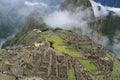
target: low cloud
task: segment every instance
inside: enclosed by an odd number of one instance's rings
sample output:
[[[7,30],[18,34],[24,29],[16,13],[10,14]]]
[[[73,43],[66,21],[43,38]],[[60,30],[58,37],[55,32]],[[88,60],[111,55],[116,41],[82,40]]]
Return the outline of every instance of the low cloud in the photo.
[[[120,16],[120,8],[111,7],[107,6],[104,6],[99,3],[97,3],[92,0],[89,1],[91,2],[94,12],[94,16],[95,14],[96,19],[99,18],[105,18],[109,13],[110,12],[114,13],[113,14],[112,18],[113,17],[116,16]],[[99,41],[97,42],[101,41],[102,46],[103,45],[108,49],[114,53],[120,58],[120,34],[119,36],[120,32],[119,30],[115,30],[117,31],[114,33],[116,33],[112,39],[112,41],[111,43],[107,36],[102,36],[101,34],[101,40],[97,40]],[[111,26],[108,27],[111,27],[112,26],[113,28],[112,24]],[[115,26],[116,28],[116,25]]]
[[[2,45],[5,40],[10,36],[14,34],[16,34],[16,32],[18,32],[23,25],[26,17],[32,13],[34,11],[36,11],[40,13],[42,15],[40,16],[45,16],[49,14],[58,8],[61,2],[61,0],[0,0],[0,45]]]
[[[89,8],[84,10],[84,9],[81,8],[83,7],[77,7],[79,8],[75,8],[77,9],[73,12],[65,10],[63,11],[56,11],[50,14],[44,18],[44,20],[47,24],[48,26],[53,27],[60,27],[66,29],[78,28],[81,29],[81,30],[83,34],[88,32],[87,29],[88,31],[87,27],[88,28],[90,22],[92,22],[92,12]]]
[[[35,2],[25,1],[25,5],[30,6],[37,6],[41,7],[48,8],[48,5],[44,2]]]
[[[94,0],[90,0],[91,3],[93,8],[95,17],[104,17],[108,15],[110,13],[108,12],[113,12],[115,14],[113,15],[117,15],[120,16],[120,8],[111,7],[107,6],[104,6],[99,3],[95,2]]]
[[[25,4],[29,6],[35,6],[40,4],[37,2],[33,2],[25,1]]]

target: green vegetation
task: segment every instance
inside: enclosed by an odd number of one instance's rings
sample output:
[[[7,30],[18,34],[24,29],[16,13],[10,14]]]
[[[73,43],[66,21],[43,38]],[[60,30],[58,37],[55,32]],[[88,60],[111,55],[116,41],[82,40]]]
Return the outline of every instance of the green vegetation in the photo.
[[[108,66],[110,67],[110,71],[113,71],[113,67],[114,67],[113,61],[109,61]]]
[[[49,41],[50,47],[54,49],[54,45],[53,47],[54,42],[53,41]]]
[[[41,70],[37,71],[37,73],[41,75],[41,74],[45,74],[47,72],[43,71],[39,71]]]
[[[83,65],[88,71],[93,71],[97,69],[97,68],[90,60],[86,60],[80,59],[80,61]]]
[[[60,55],[65,53],[71,55],[71,56],[80,57],[82,56],[82,54],[76,50],[73,50],[68,47],[70,46],[66,46],[64,42],[65,42],[62,38],[57,35],[52,35],[54,36],[47,37],[47,40],[55,43],[53,45],[54,48]]]
[[[119,76],[120,74],[118,74],[120,70],[120,62],[117,58],[116,60],[116,57],[114,57],[113,63],[114,61],[113,66],[112,76],[115,77]]]
[[[108,58],[109,57],[112,61],[113,59],[113,62],[111,66],[112,66],[112,74],[111,72],[112,75],[113,76],[110,76],[114,78],[119,77],[120,73],[119,75],[120,67],[120,62],[118,58],[117,60],[117,57],[111,53],[108,53],[106,54]]]
[[[62,33],[58,35],[56,32],[56,34],[50,33],[48,31],[43,33],[46,37],[49,42],[53,42],[49,44],[51,45],[52,43],[52,48],[53,46],[55,50],[61,55],[63,55],[65,53],[72,56],[77,57],[79,58],[81,65],[82,63],[83,65],[88,71],[92,72],[96,70],[98,68],[92,63],[91,62],[91,61],[87,59],[87,60],[80,59],[81,56],[82,57],[83,56],[80,52],[76,50],[76,46],[74,42],[71,42],[69,36],[67,36],[67,35]],[[75,77],[73,71],[71,67],[69,67],[68,72],[68,77],[69,79],[67,80],[75,80]]]
[[[96,65],[91,62],[91,60],[98,59],[100,59],[100,57],[91,54],[90,56],[85,59],[84,58],[84,50],[88,50],[87,49],[91,48],[90,43],[92,42],[86,37],[81,35],[81,37],[78,36],[74,34],[73,32],[67,31],[63,31],[65,30],[59,31],[62,29],[56,28],[55,30],[53,29],[49,29],[45,28],[47,29],[43,32],[38,33],[37,31],[33,30],[27,32],[21,36],[17,36],[17,39],[14,39],[13,42],[17,44],[17,45],[22,44],[28,47],[20,49],[18,49],[15,50],[15,52],[14,56],[16,57],[16,54],[20,54],[18,55],[20,56],[14,59],[13,58],[13,62],[11,62],[11,66],[14,66],[19,63],[22,58],[26,58],[30,53],[33,53],[32,49],[33,50],[35,49],[34,44],[35,42],[39,41],[44,43],[45,42],[49,43],[44,45],[44,49],[47,49],[48,45],[52,48],[58,53],[60,57],[65,56],[63,55],[68,54],[72,60],[72,58],[76,58],[84,68],[89,72],[86,73],[91,76],[92,80],[95,80],[95,72],[94,74],[95,71],[97,75],[96,76],[97,78],[101,79],[107,74],[105,74],[101,72],[97,74],[97,70],[100,68],[96,66]],[[115,56],[111,55],[107,52],[105,52],[106,56],[110,58],[111,59],[107,62],[105,63],[110,67],[111,73],[110,73],[112,77],[118,77],[120,75],[118,71],[120,71],[119,66],[120,68],[120,63],[118,59]],[[68,80],[75,80],[75,78],[74,69],[70,66],[69,62],[68,64],[69,64],[67,72],[68,78]],[[36,59],[32,59],[31,57],[31,60],[29,64],[27,64],[26,68],[29,69],[30,72],[34,66],[35,67],[37,56],[35,56]],[[0,54],[0,58],[2,59],[3,57],[5,61],[10,60],[10,58],[9,57],[4,55],[5,54]],[[35,74],[42,75],[47,74],[46,71],[39,70],[35,72],[37,73]],[[78,38],[82,38],[83,40],[83,42],[78,40],[80,39]],[[82,47],[84,49],[83,51],[82,51]],[[0,64],[2,65],[3,63],[1,62]],[[80,46],[80,50],[78,49]],[[44,63],[47,64],[48,66],[48,63]],[[74,37],[73,37],[74,35],[76,36]],[[42,47],[41,45],[40,49]],[[44,67],[43,65],[42,67]],[[76,39],[77,38],[79,39]],[[74,64],[74,61],[73,62]]]
[[[90,55],[88,58],[89,59],[96,59],[100,57]]]
[[[111,14],[110,12],[109,15],[107,15],[106,19],[103,20],[102,23],[100,22],[97,23],[101,24],[100,23],[102,24],[102,29],[101,27],[102,31],[102,34],[108,37],[111,45],[112,43],[113,45],[113,39],[116,34],[117,31],[120,30],[120,26],[119,28],[120,22],[119,24],[120,20],[120,17],[118,16],[113,16],[112,12]]]
[[[43,37],[43,36],[32,30],[33,31],[29,31],[25,33],[25,34],[20,37],[16,39],[14,39],[12,44],[16,44],[19,45],[20,44],[28,46],[34,46],[34,42],[37,40],[45,40]]]
[[[75,80],[74,72],[73,71],[71,67],[72,66],[69,66],[68,71],[68,80]]]

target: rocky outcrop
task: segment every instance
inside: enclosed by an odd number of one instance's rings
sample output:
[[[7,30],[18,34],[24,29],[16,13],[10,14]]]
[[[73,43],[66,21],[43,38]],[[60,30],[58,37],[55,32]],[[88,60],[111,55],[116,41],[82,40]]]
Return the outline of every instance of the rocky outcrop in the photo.
[[[83,7],[85,9],[91,7],[92,7],[90,1],[88,0],[64,0],[61,6],[61,9],[64,10],[73,10],[77,7]]]

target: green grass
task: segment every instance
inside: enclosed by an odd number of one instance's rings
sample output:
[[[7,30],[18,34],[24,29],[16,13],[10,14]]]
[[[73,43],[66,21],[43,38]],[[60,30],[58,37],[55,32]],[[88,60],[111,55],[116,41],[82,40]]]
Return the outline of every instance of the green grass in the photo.
[[[47,39],[47,41],[52,41],[54,42],[53,46],[55,50],[60,54],[58,55],[64,55],[64,53],[65,53],[71,56],[78,57],[78,58],[80,62],[86,69],[87,70],[89,71],[91,76],[93,80],[95,80],[95,76],[93,75],[95,70],[97,70],[97,66],[92,63],[90,63],[92,62],[88,59],[85,60],[80,58],[83,57],[83,53],[82,55],[79,51],[76,50],[76,46],[74,42],[71,42],[71,44],[67,44],[67,42],[71,41],[70,40],[69,36],[66,36],[66,34],[60,33],[56,33],[56,34],[51,32],[50,34],[49,32],[47,33],[48,32],[44,33],[44,34]],[[120,63],[118,59],[115,57],[113,60],[113,56],[109,55],[109,53],[105,53],[107,54],[106,56],[110,58],[110,59],[115,61],[113,61],[114,63],[112,74],[112,76],[115,77],[119,75],[117,71],[120,70],[119,67],[120,69]],[[74,80],[74,76],[73,72],[71,68],[69,68],[68,71],[68,75],[69,79],[67,80]],[[91,42],[86,42],[88,43],[80,43],[83,48],[87,47],[85,48],[89,47],[89,43]],[[105,76],[103,74],[100,74],[96,76],[101,79],[102,78]]]
[[[114,61],[113,66],[112,76],[115,77],[119,76],[120,74],[118,74],[120,70],[120,61],[117,59],[115,57],[113,63]]]
[[[45,41],[44,37],[41,35],[43,33],[39,34],[41,33],[36,33],[36,32],[32,30],[33,31],[30,31],[26,33],[21,37],[20,38],[17,42],[17,44],[21,44],[29,46],[34,46],[34,42],[38,40]]]
[[[69,67],[68,72],[68,80],[75,80],[75,77],[73,71],[71,67]]]
[[[120,74],[119,75],[120,67],[120,62],[116,56],[111,53],[106,53],[106,56],[110,58],[112,61],[113,59],[113,69],[112,73],[111,73],[113,78],[115,78],[119,76]]]
[[[120,71],[120,62],[116,56],[111,53],[106,53],[106,56],[110,58],[112,61],[113,59],[113,69],[112,73],[111,73],[113,78],[114,78],[120,75],[120,73],[119,75],[117,71]]]
[[[38,70],[38,72],[37,73],[41,75],[41,74],[45,74],[47,72]]]
[[[86,60],[80,59],[80,61],[83,65],[88,71],[93,71],[97,69],[97,68],[93,63],[92,64],[90,60]]]
[[[31,31],[24,39],[25,45],[26,43],[33,46],[36,38],[38,38],[38,34],[37,34],[33,31]]]
[[[80,63],[89,71],[90,71],[90,75],[92,79],[92,80],[96,80],[94,75],[91,74],[95,74],[93,72],[97,69],[97,65],[96,67],[93,63],[92,64],[90,60],[79,59]]]
[[[59,53],[61,54],[65,53],[71,55],[71,56],[80,57],[83,55],[79,53],[81,52],[79,52],[76,50],[69,49],[69,46],[66,46],[64,42],[65,41],[61,39],[58,35],[53,35],[55,36],[50,36],[52,37],[48,38],[47,37],[48,41],[53,41],[55,43],[53,45],[55,50]]]

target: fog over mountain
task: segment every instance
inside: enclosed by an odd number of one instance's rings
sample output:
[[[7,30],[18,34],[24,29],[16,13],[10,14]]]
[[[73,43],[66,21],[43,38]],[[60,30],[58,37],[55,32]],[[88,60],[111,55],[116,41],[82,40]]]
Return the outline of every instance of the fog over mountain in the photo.
[[[110,13],[108,12],[113,12],[115,16],[116,15],[120,16],[120,8],[117,7],[113,5],[112,7],[107,5],[108,4],[104,5],[106,4],[102,5],[100,2],[98,3],[93,0],[90,0],[91,3],[93,7],[95,17],[104,17],[108,15]],[[99,1],[100,0],[98,0],[98,1]],[[115,0],[113,0],[113,1],[114,1]],[[102,2],[102,1],[101,0],[101,2]],[[119,1],[118,0],[118,2],[119,2]]]
[[[110,1],[106,0],[94,0],[96,1],[90,0],[91,3],[94,11],[94,16],[95,16],[97,20],[101,20],[102,32],[104,36],[102,40],[103,43],[104,41],[103,45],[107,47],[108,49],[112,51],[118,55],[119,58],[120,56],[120,39],[119,41],[120,37],[119,35],[120,31],[120,27],[119,24],[120,26],[119,20],[120,22],[120,10],[119,6],[120,6],[119,0],[108,0]]]
[[[8,37],[14,34],[20,30],[20,29],[23,25],[25,19],[31,12],[36,11],[40,12],[41,15],[44,16],[51,13],[52,12],[58,8],[60,3],[61,3],[61,0],[51,0],[53,1],[47,0],[10,0],[12,1],[6,0],[0,0],[0,45],[2,45],[2,44],[6,39],[7,37],[7,39],[11,37]]]

